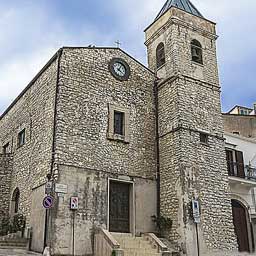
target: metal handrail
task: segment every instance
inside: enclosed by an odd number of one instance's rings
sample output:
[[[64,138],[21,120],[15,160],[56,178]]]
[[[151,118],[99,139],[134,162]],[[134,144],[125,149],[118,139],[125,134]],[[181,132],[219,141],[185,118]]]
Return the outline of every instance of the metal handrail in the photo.
[[[228,175],[234,177],[236,177],[249,180],[255,180],[256,182],[256,167],[252,167],[251,165],[247,165],[245,166],[242,164],[235,162],[228,162]],[[242,175],[238,173],[238,167],[243,167],[244,172],[243,173]]]

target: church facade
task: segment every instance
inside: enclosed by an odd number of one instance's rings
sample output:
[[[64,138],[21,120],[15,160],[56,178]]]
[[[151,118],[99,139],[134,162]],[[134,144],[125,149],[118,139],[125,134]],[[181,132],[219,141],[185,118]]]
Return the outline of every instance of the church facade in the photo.
[[[232,219],[232,211],[225,152],[224,130],[221,115],[220,92],[216,52],[216,38],[215,23],[205,19],[189,0],[172,1],[168,0],[154,22],[145,30],[149,69],[119,48],[79,47],[64,47],[59,50],[3,114],[0,119],[0,142],[4,153],[0,155],[1,189],[1,215],[13,215],[18,212],[26,216],[26,225],[31,231],[31,249],[40,252],[46,245],[50,246],[53,255],[93,255],[95,247],[94,236],[99,228],[110,233],[129,233],[136,238],[146,233],[156,233],[157,229],[152,217],[170,219],[173,225],[164,233],[175,248],[177,255],[234,255],[238,250],[237,240]],[[48,176],[53,188],[49,193],[54,199],[53,207],[46,211],[42,205]],[[71,198],[78,200],[78,209],[71,211]],[[62,186],[65,191],[59,192],[55,189]]]

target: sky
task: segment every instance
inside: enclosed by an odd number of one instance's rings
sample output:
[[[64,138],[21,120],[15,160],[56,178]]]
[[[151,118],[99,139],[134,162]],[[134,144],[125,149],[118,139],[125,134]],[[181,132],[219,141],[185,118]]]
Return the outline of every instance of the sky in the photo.
[[[144,30],[154,19],[166,0],[44,0],[0,0],[0,114],[5,110],[57,50],[63,46],[87,46],[91,44],[98,46],[114,46],[118,39],[121,43],[121,48],[143,63],[147,64],[146,49],[144,42]],[[217,22],[217,31],[219,38],[217,42],[219,71],[222,88],[222,109],[225,113],[235,105],[242,105],[250,107],[256,100],[256,84],[255,80],[256,56],[256,0],[251,0],[192,0],[193,4],[198,8],[205,18]]]

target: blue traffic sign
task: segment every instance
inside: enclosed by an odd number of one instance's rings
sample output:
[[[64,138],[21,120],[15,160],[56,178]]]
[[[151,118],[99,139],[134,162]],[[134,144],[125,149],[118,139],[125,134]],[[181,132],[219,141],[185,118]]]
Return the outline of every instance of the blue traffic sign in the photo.
[[[45,209],[49,209],[53,206],[53,202],[54,200],[52,196],[46,196],[43,200],[43,206]]]

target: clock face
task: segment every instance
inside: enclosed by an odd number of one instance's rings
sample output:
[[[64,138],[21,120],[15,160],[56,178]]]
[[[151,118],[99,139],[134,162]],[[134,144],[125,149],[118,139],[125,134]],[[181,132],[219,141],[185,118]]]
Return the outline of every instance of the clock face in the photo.
[[[115,62],[113,66],[115,72],[118,76],[123,77],[124,77],[126,73],[126,69],[124,65],[123,64],[119,62]]]
[[[122,81],[127,81],[129,79],[130,73],[130,68],[128,64],[123,59],[119,58],[114,58],[110,61],[109,65],[109,69],[111,73],[117,80]]]

